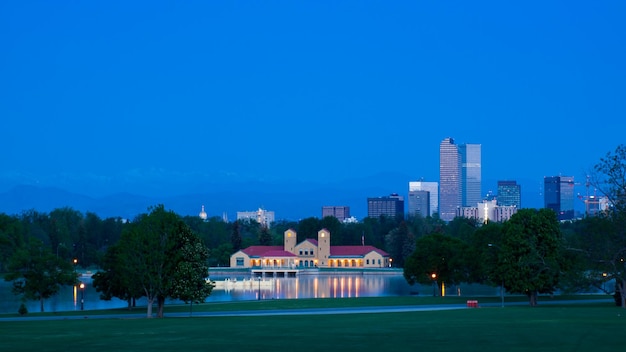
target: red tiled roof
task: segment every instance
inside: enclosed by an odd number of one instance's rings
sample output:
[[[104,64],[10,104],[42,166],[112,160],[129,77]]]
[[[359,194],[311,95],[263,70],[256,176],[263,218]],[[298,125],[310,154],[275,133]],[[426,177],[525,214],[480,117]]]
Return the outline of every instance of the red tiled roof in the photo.
[[[247,255],[251,257],[261,256],[265,256],[265,253],[272,251],[282,251],[284,250],[283,246],[251,246],[241,250],[243,252]]]
[[[373,251],[383,256],[389,256],[388,253],[373,246],[330,246],[330,256],[339,256],[343,257],[354,256],[364,256]],[[295,257],[296,255],[284,250],[283,246],[251,246],[241,250],[244,253],[250,257]],[[305,239],[317,247],[318,241],[313,239]]]
[[[389,254],[384,251],[377,248],[373,246],[330,246],[330,256],[364,256],[369,253],[373,251],[378,253],[383,256],[388,256]]]
[[[277,250],[279,251],[273,250],[271,250],[264,253],[263,252],[263,257],[296,257],[296,255],[292,253],[282,250]]]

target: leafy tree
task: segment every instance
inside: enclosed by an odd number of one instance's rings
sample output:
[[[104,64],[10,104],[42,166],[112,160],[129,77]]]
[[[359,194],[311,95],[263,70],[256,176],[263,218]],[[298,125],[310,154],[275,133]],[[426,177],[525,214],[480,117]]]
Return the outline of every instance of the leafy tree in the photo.
[[[618,145],[614,153],[608,152],[594,168],[594,172],[591,175],[591,184],[609,199],[610,207],[605,214],[612,224],[612,230],[605,234],[604,242],[608,245],[604,251],[598,251],[592,254],[591,260],[596,263],[600,263],[607,273],[607,279],[614,279],[616,283],[616,299],[620,304],[622,308],[626,308],[626,201],[626,145]]]
[[[223,243],[216,248],[215,248],[210,251],[209,262],[211,266],[230,266],[230,257],[234,252],[232,248],[232,243]]]
[[[394,261],[394,265],[398,267],[403,267],[406,259],[415,251],[415,236],[410,232],[406,222],[402,221],[398,227],[390,231],[386,238],[386,248]]]
[[[317,238],[317,234],[321,227],[321,222],[318,218],[314,217],[311,217],[300,220],[296,229],[297,235],[297,241],[299,242],[303,241],[308,238]],[[333,235],[331,232],[331,242]]]
[[[129,271],[121,257],[123,248],[120,248],[120,244],[116,244],[107,248],[102,264],[102,269],[93,275],[93,285],[98,293],[100,291],[100,298],[104,300],[110,300],[114,297],[127,301],[129,310],[133,307],[136,300],[144,295],[142,287],[134,280],[133,273]]]
[[[521,209],[503,224],[503,236],[502,245],[497,248],[498,254],[496,276],[501,278],[507,291],[515,293],[523,293],[527,295],[531,306],[536,306],[538,293],[553,293],[557,286],[562,272],[567,269],[563,254],[564,247],[556,214],[550,209]]]
[[[186,303],[190,303],[190,313],[193,303],[204,302],[211,293],[214,285],[207,283],[209,269],[208,264],[209,251],[203,243],[199,236],[195,235],[190,229],[181,222],[178,230],[175,234],[176,238],[174,244],[173,252],[174,256],[172,260],[177,263],[172,277],[173,282],[169,297],[182,300]]]
[[[265,226],[260,226],[259,233],[259,244],[263,246],[269,246],[271,245],[273,241],[272,234],[271,234],[269,229]]]
[[[21,222],[16,217],[12,217],[2,213],[0,216],[0,272],[5,272],[9,259],[16,249],[22,247],[24,244],[23,230]]]
[[[241,222],[236,220],[233,224],[233,226],[231,234],[231,244],[233,249],[233,253],[239,251],[242,247],[242,238],[240,230]]]
[[[73,285],[77,283],[77,275],[70,263],[59,258],[40,240],[36,238],[30,238],[28,243],[24,247],[18,248],[10,259],[8,267],[8,272],[5,277],[5,281],[13,281],[13,293],[23,295],[23,298],[29,300],[39,300],[41,313],[44,311],[44,301],[49,298],[55,295],[63,285]]]
[[[201,272],[208,256],[206,248],[202,243],[200,238],[191,232],[178,215],[171,211],[166,211],[162,204],[150,209],[150,213],[139,216],[136,222],[123,233],[120,242],[120,253],[119,258],[130,275],[130,279],[140,285],[147,300],[147,316],[152,317],[152,306],[156,301],[158,309],[157,317],[163,317],[164,302],[167,297],[193,299],[201,296],[201,292],[206,294],[207,290],[199,289],[197,284],[202,280],[203,285],[209,285],[206,281],[209,271]]]
[[[440,234],[431,234],[417,239],[416,244],[416,249],[411,256],[406,259],[403,274],[408,283],[412,285],[416,283],[427,284],[435,283],[439,289],[441,283],[447,282],[450,285],[456,285],[462,282],[467,282],[469,277],[467,266],[467,259],[466,255],[468,246],[460,239]]]
[[[470,277],[470,282],[484,284],[501,285],[502,278],[498,276],[496,271],[497,267],[497,256],[498,248],[502,247],[503,227],[502,223],[489,222],[478,228],[471,236],[469,240],[468,257],[473,259],[468,261]]]

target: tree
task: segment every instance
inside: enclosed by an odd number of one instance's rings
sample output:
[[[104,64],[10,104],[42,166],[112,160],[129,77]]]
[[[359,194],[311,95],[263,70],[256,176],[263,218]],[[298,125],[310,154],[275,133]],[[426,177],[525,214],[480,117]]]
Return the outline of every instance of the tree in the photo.
[[[507,292],[527,294],[531,306],[536,306],[538,293],[553,293],[557,286],[562,272],[567,269],[563,254],[564,247],[557,217],[552,209],[521,209],[503,224],[503,237],[502,244],[497,248],[498,254],[497,265],[494,274],[502,279]]]
[[[209,251],[203,243],[199,236],[195,235],[190,229],[181,222],[178,230],[175,234],[174,246],[173,250],[174,256],[173,260],[177,263],[172,278],[173,282],[171,291],[169,297],[182,300],[186,303],[190,303],[190,314],[194,302],[197,303],[204,302],[211,293],[213,288],[212,284],[207,282],[209,270],[208,264]]]
[[[27,300],[39,300],[40,304],[40,311],[44,312],[44,301],[49,298],[55,295],[63,285],[73,285],[77,283],[77,276],[72,266],[72,264],[56,256],[40,239],[34,238],[30,238],[28,243],[24,247],[18,248],[10,259],[8,267],[8,273],[5,277],[5,281],[13,281],[13,293],[20,294]]]
[[[397,228],[390,231],[386,238],[386,246],[387,250],[393,259],[396,267],[403,267],[406,259],[415,251],[415,236],[410,232],[406,222],[402,221]]]
[[[261,225],[259,229],[259,244],[262,246],[270,246],[272,243],[273,239],[271,234],[267,226]]]
[[[600,264],[607,273],[607,279],[614,279],[616,284],[616,300],[621,303],[621,308],[626,308],[626,192],[626,145],[619,145],[613,153],[609,152],[595,166],[590,178],[590,183],[609,199],[610,206],[605,215],[612,223],[611,230],[605,234],[604,240],[608,245],[605,251],[600,251],[592,254],[591,261]]]
[[[114,297],[127,301],[129,310],[133,307],[136,300],[144,295],[142,287],[134,279],[132,274],[125,265],[122,259],[121,254],[123,250],[118,243],[107,248],[102,263],[102,269],[93,275],[93,285],[98,293],[100,291],[100,298],[104,300],[110,300]]]
[[[233,226],[231,234],[231,244],[234,252],[235,252],[239,251],[242,247],[242,238],[240,230],[240,221],[234,221]]]
[[[127,279],[140,286],[148,302],[147,307],[147,316],[152,317],[152,306],[156,301],[158,309],[157,317],[163,317],[164,302],[167,297],[176,298],[195,299],[211,292],[200,284],[209,285],[207,281],[208,270],[204,270],[207,264],[208,253],[200,238],[191,231],[178,215],[171,211],[166,211],[162,204],[149,209],[151,213],[140,215],[135,222],[123,233],[119,243],[120,252],[118,258],[129,275]]]
[[[411,256],[406,259],[403,274],[408,283],[412,285],[416,283],[427,284],[434,283],[439,288],[441,283],[447,282],[450,285],[455,285],[468,280],[467,259],[465,255],[467,252],[467,245],[459,239],[445,235],[439,234],[432,234],[419,238],[416,242],[416,249]]]

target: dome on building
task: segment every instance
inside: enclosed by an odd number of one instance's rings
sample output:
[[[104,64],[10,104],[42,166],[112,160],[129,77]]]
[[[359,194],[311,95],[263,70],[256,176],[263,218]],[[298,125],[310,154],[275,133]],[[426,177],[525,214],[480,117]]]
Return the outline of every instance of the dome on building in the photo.
[[[205,211],[204,205],[202,205],[201,212],[200,211],[199,216],[202,220],[206,220],[207,218],[207,213]]]

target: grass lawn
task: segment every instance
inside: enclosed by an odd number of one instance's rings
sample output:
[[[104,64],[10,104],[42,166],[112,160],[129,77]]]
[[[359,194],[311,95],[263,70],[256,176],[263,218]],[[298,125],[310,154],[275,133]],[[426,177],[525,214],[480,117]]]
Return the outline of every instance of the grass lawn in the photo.
[[[188,306],[168,307],[165,319],[145,319],[141,314],[131,319],[86,319],[39,321],[26,320],[22,321],[0,322],[0,351],[176,351],[199,350],[230,351],[271,351],[282,350],[305,351],[335,350],[354,351],[423,351],[620,351],[624,344],[622,337],[626,329],[626,311],[611,304],[601,303],[553,304],[541,301],[538,307],[521,306],[399,313],[318,315],[167,318],[167,312],[188,310]],[[407,305],[406,298],[390,298],[370,299],[354,299],[310,300],[285,300],[198,305],[193,311],[222,309],[229,310],[263,309],[346,306],[387,305]],[[446,303],[459,303],[447,299]],[[438,300],[433,298],[426,305]]]

